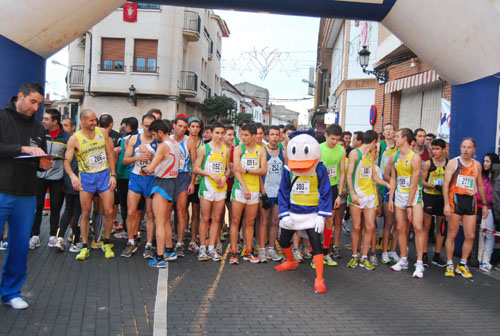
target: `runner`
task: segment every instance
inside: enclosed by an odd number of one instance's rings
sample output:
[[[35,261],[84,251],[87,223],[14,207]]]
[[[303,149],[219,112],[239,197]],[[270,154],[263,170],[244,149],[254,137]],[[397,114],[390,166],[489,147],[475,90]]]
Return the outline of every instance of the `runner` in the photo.
[[[337,262],[332,259],[332,255],[339,256],[339,244],[342,227],[340,222],[335,222],[335,233],[334,231],[335,241],[332,251],[329,250],[332,237],[333,222],[336,212],[340,206],[341,198],[344,189],[345,175],[345,161],[346,157],[344,148],[338,144],[342,134],[342,128],[337,124],[331,124],[326,130],[326,141],[320,144],[321,152],[321,160],[327,169],[332,193],[333,206],[332,211],[332,217],[325,218],[325,225],[323,247],[324,260],[323,263],[329,266],[337,266]],[[311,265],[314,265],[314,259],[313,261]]]
[[[443,188],[444,202],[444,214],[448,219],[448,228],[446,242],[447,263],[445,276],[450,277],[455,277],[454,271],[466,278],[473,278],[467,265],[467,260],[472,249],[475,236],[475,232],[477,205],[476,192],[479,192],[483,206],[482,213],[483,218],[487,218],[488,214],[488,210],[482,176],[482,169],[481,164],[472,158],[476,150],[476,146],[475,141],[471,138],[466,138],[461,143],[460,147],[461,155],[458,157],[450,160],[446,166]],[[452,259],[455,245],[455,240],[461,221],[465,238],[462,247],[462,257],[455,271]]]
[[[265,175],[267,171],[267,158],[264,154],[261,147],[255,143],[256,128],[254,124],[247,124],[242,127],[241,134],[241,144],[235,148],[233,158],[234,162],[233,167],[233,172],[236,179],[234,183],[231,197],[232,203],[232,218],[230,230],[231,252],[230,264],[239,264],[237,252],[237,240],[240,220],[244,209],[245,213],[246,228],[244,237],[246,249],[242,260],[247,260],[253,263],[258,263],[259,259],[252,254],[252,245],[255,221],[258,209],[260,186],[260,180],[259,176]]]
[[[368,252],[370,245],[375,224],[376,190],[373,181],[390,189],[393,187],[378,176],[371,152],[376,146],[377,134],[374,130],[369,130],[360,135],[357,131],[355,134],[357,141],[362,141],[362,145],[358,148],[353,149],[349,155],[349,162],[347,176],[347,182],[349,190],[349,195],[348,200],[353,221],[353,227],[351,232],[352,248],[352,257],[346,267],[355,268],[358,264],[362,267],[368,270],[372,270],[376,268],[368,259]],[[361,234],[361,216],[363,216],[365,228],[365,233],[363,238],[363,242],[361,260],[359,260],[358,251]]]
[[[95,113],[88,109],[83,109],[80,115],[81,130],[72,135],[68,141],[67,149],[64,164],[64,168],[66,172],[70,177],[74,189],[80,191],[80,199],[82,211],[80,225],[83,246],[81,252],[76,256],[76,260],[86,260],[89,256],[90,251],[88,246],[89,224],[93,194],[98,193],[104,208],[104,222],[105,238],[102,248],[105,253],[105,258],[114,258],[114,253],[110,242],[113,208],[114,189],[116,185],[115,160],[112,144],[108,139],[108,136],[97,127],[97,119]],[[73,172],[70,164],[74,156],[76,156],[78,162],[79,178]]]
[[[191,240],[188,245],[188,250],[194,253],[199,253],[199,247],[197,243],[196,244],[200,220],[200,208],[199,189],[201,178],[202,177],[196,174],[195,183],[195,188],[193,193],[188,196],[188,201],[191,205]],[[203,125],[201,121],[198,117],[193,116],[188,119],[189,140],[188,141],[193,143],[197,153],[203,146],[203,142],[201,136],[203,129]]]
[[[410,144],[413,139],[413,134],[411,130],[406,127],[397,131],[395,137],[396,145],[399,149],[392,157],[393,162],[391,176],[391,184],[394,189],[390,195],[389,208],[391,211],[395,211],[396,225],[401,256],[401,259],[390,268],[394,271],[399,271],[408,269],[408,238],[407,227],[409,226],[408,222],[412,223],[415,234],[415,242],[417,253],[417,259],[416,268],[413,274],[413,278],[423,278],[424,274],[423,258],[424,240],[422,199],[421,187],[419,187],[421,175],[421,169],[422,165],[420,156],[411,149]]]
[[[445,173],[445,168],[449,160],[444,157],[444,151],[446,144],[444,140],[440,139],[432,140],[432,154],[433,158],[425,162],[422,177],[422,183],[424,187],[423,193],[424,213],[424,249],[423,260],[424,266],[428,266],[428,258],[427,254],[429,235],[433,215],[436,220],[436,237],[435,252],[432,261],[432,263],[440,267],[446,267],[446,262],[440,258],[440,253],[442,249],[444,241],[444,216],[443,212],[444,204],[442,189]]]
[[[202,216],[199,227],[200,243],[200,247],[198,257],[198,261],[205,261],[209,258],[215,261],[220,261],[221,257],[215,249],[215,244],[219,231],[220,219],[225,203],[227,188],[227,177],[229,174],[229,167],[230,149],[223,143],[223,139],[225,130],[223,123],[215,122],[211,124],[212,140],[200,149],[193,168],[194,173],[202,176],[199,189],[200,207]],[[209,218],[211,222],[209,235],[208,254],[206,246],[206,234],[209,227]]]
[[[194,141],[188,141],[189,137],[185,135],[189,121],[184,116],[178,116],[174,122],[174,133],[169,137],[178,143],[180,152],[179,165],[179,173],[177,177],[176,183],[177,201],[176,199],[177,221],[177,235],[178,237],[175,251],[178,257],[184,257],[184,236],[187,225],[187,202],[188,196],[194,192],[195,175],[192,174],[192,169],[191,165],[192,161],[196,159],[196,149]]]
[[[176,179],[178,175],[180,152],[179,145],[169,137],[171,126],[164,121],[156,120],[149,125],[149,130],[158,144],[156,153],[149,165],[140,169],[146,174],[154,174],[155,177],[151,191],[153,212],[156,220],[156,232],[157,248],[156,257],[149,261],[149,266],[159,268],[166,268],[166,261],[172,261],[177,259],[177,255],[173,248],[172,235],[171,214],[176,197]],[[141,145],[146,147],[149,145]]]
[[[431,158],[428,149],[426,145],[426,132],[425,130],[421,128],[417,128],[414,132],[415,148],[416,153],[420,155],[422,161],[422,165]]]
[[[149,129],[150,125],[156,120],[153,114],[145,114],[142,118],[141,126],[143,129],[143,134],[134,135],[129,139],[123,161],[123,165],[133,165],[129,178],[127,201],[127,219],[126,223],[128,235],[128,239],[127,246],[121,254],[122,257],[129,257],[138,250],[139,246],[136,240],[141,219],[138,207],[141,197],[145,197],[145,204],[147,220],[147,242],[145,248],[144,256],[147,260],[153,258],[152,243],[155,229],[154,217],[152,207],[151,190],[154,180],[154,176],[145,174],[140,170],[150,164],[157,147],[157,143]],[[144,151],[141,150],[142,145],[149,145]]]

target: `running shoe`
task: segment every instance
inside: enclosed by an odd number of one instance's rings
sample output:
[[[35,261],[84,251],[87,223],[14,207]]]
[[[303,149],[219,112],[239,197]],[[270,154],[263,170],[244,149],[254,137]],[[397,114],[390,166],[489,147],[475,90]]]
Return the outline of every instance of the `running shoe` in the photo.
[[[14,309],[18,310],[25,309],[29,307],[29,304],[21,297],[15,297],[5,302],[4,300],[4,304],[11,306]]]
[[[479,269],[482,272],[486,274],[490,274],[492,270],[492,265],[490,263],[484,262],[480,264]]]
[[[221,259],[221,257],[215,249],[212,249],[212,250],[208,252],[208,254],[209,258],[213,260],[214,261],[219,262]]]
[[[156,268],[166,268],[167,264],[165,260],[159,260],[156,258],[152,258],[148,263],[149,266]]]
[[[113,236],[118,239],[128,239],[128,233],[123,230],[122,231],[114,233]]]
[[[240,255],[242,258],[245,254],[246,249],[246,245],[242,245],[241,250],[237,250],[240,251]]]
[[[377,250],[382,250],[383,248],[383,239],[382,235],[379,235],[377,240],[376,249]]]
[[[146,259],[151,259],[155,256],[154,255],[153,249],[151,245],[146,245],[145,249],[144,250],[143,257]]]
[[[447,264],[445,274],[443,274],[447,277],[455,277],[454,269],[454,265],[451,265]]]
[[[347,267],[350,268],[354,268],[352,269],[356,268],[359,262],[359,259],[356,257],[352,257],[348,263],[347,262]]]
[[[221,243],[217,244],[216,243],[215,250],[216,250],[218,254],[222,256],[223,252],[223,247]]]
[[[396,271],[407,270],[409,266],[407,260],[406,262],[401,259],[395,264],[396,265],[391,266],[391,270]]]
[[[198,261],[206,261],[210,258],[209,257],[207,253],[206,248],[207,247],[204,246],[200,247],[198,255]]]
[[[112,249],[112,244],[103,244],[102,246],[102,250],[103,250],[105,254],[105,258],[110,259],[115,257],[115,255]]]
[[[276,262],[281,261],[282,259],[282,258],[277,252],[275,249],[271,249],[273,250],[268,250],[267,253],[268,259],[270,258],[272,260]]]
[[[254,256],[250,251],[243,256],[243,260],[248,261],[254,264],[259,263],[259,258]]]
[[[424,276],[424,274],[425,268],[423,264],[416,263],[415,266],[415,271],[413,273],[413,278],[423,278]]]
[[[29,245],[29,249],[33,250],[34,249],[39,247],[40,245],[40,241],[39,236],[33,236],[30,238]]]
[[[424,267],[428,267],[429,266],[428,255],[429,254],[425,253],[424,252],[422,260],[423,262]]]
[[[8,242],[6,241],[1,241],[0,244],[0,250],[7,250],[8,246]]]
[[[383,252],[381,258],[381,262],[382,264],[386,264],[390,263],[390,260],[387,252]]]
[[[326,293],[326,287],[324,281],[324,279],[320,280],[315,279],[314,292],[317,293]]]
[[[82,248],[80,252],[81,253],[78,253],[75,259],[78,260],[84,261],[85,260],[89,257],[90,251],[88,248]]]
[[[366,259],[361,259],[360,263],[359,261],[359,266],[368,270],[374,270],[375,268],[375,266],[367,259],[369,258],[364,258]]]
[[[343,220],[342,226],[343,230],[346,234],[350,234],[351,233],[352,223],[352,219],[348,219],[350,220]]]
[[[446,267],[447,264],[445,260],[444,260],[438,255],[434,254],[432,261],[432,265],[433,264],[439,267]]]
[[[259,251],[258,258],[260,263],[267,263],[268,259],[267,260],[267,255],[266,251]]]
[[[82,247],[82,243],[80,242],[76,244],[71,244],[69,250],[69,252],[74,253],[79,253],[81,251]]]
[[[316,269],[315,262],[313,258],[310,264],[310,265],[312,269]]]
[[[48,247],[52,247],[51,248],[55,247],[55,246],[57,242],[57,237],[53,236],[50,236],[49,239],[48,243]]]
[[[303,262],[303,258],[302,254],[298,248],[293,250],[293,256],[295,261],[301,263],[299,262]]]
[[[188,245],[188,250],[194,253],[198,253],[199,252],[199,248],[198,244],[194,241],[191,241]]]
[[[93,239],[91,242],[91,249],[102,249],[104,244],[104,242],[102,240],[98,242],[95,242]]]
[[[233,264],[237,265],[239,264],[239,260],[238,253],[231,253],[230,259],[229,260],[229,264]]]
[[[352,244],[350,243],[346,244],[344,246],[345,249],[352,250]]]
[[[395,264],[399,262],[400,261],[400,257],[398,256],[396,252],[389,252],[388,254],[390,262],[393,264]]]
[[[375,266],[379,265],[378,264],[378,259],[375,253],[372,253],[369,258],[371,264]]]
[[[131,242],[127,242],[127,246],[126,247],[121,254],[122,257],[124,257],[128,258],[132,256],[132,254],[136,252],[138,248],[139,247],[134,244],[129,243]]]
[[[327,265],[328,266],[338,266],[338,263],[332,259],[332,258],[329,254],[325,254],[323,258],[323,264]]]
[[[462,275],[462,277],[467,278],[471,278],[473,277],[471,273],[470,272],[469,268],[467,265],[459,264],[455,270],[456,273]]]
[[[58,239],[57,237],[57,241],[54,247],[56,248],[56,250],[61,252],[64,251],[65,248],[64,239],[63,237],[59,237]]]
[[[332,258],[336,259],[340,259],[341,255],[340,254],[340,247],[338,246],[333,246],[332,249],[331,254]]]
[[[169,252],[165,251],[164,258],[165,261],[172,261],[176,260],[178,256],[177,255],[175,252]]]
[[[178,257],[185,257],[184,251],[184,247],[181,242],[180,244],[179,241],[176,245],[174,250]]]
[[[311,249],[307,246],[303,246],[301,250],[301,251],[303,258],[308,260],[313,258],[311,257],[313,257]]]

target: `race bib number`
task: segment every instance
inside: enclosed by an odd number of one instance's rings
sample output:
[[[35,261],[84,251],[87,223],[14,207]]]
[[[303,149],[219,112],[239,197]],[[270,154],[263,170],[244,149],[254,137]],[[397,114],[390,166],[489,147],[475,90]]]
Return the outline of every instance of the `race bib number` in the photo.
[[[223,162],[219,161],[208,161],[207,164],[208,168],[207,166],[209,172],[217,174],[222,174],[223,172]]]
[[[139,167],[143,168],[149,165],[152,162],[149,160],[145,161],[138,161],[138,163]]]
[[[259,163],[258,158],[243,158],[242,161],[242,165],[245,170],[249,170],[258,169]]]
[[[461,175],[458,175],[456,183],[456,187],[461,188],[469,190],[474,190],[474,182],[475,178],[473,177]]]
[[[327,170],[329,179],[330,178],[335,178],[337,175],[337,167],[335,166],[333,167],[328,167]]]
[[[371,178],[372,176],[372,166],[361,166],[360,177],[363,178]]]
[[[443,186],[444,180],[443,178],[437,178],[433,180],[434,184],[434,185],[439,186]]]
[[[406,188],[406,189],[410,188],[411,184],[411,177],[407,176],[398,176],[397,179],[397,183],[398,187],[402,188]]]
[[[309,194],[310,188],[310,181],[296,181],[293,186],[292,190],[292,194]]]
[[[103,164],[107,161],[106,153],[103,151],[96,153],[88,156],[88,160],[89,162],[91,167],[98,167]]]
[[[281,164],[270,164],[268,170],[268,174],[280,174],[281,172]]]

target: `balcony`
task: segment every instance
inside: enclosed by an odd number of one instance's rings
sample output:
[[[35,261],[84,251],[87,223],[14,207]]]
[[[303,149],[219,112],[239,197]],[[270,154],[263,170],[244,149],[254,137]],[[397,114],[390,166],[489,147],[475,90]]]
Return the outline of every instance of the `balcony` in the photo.
[[[68,82],[68,98],[73,99],[81,99],[84,95],[84,87],[85,83],[84,78],[84,69],[85,69],[84,65],[73,65],[69,67]]]
[[[200,38],[201,19],[198,13],[186,10],[184,13],[184,17],[183,36],[190,42],[197,42]]]
[[[134,65],[131,67],[131,71],[137,73],[154,74],[158,74],[159,72],[159,67],[155,66],[146,65]]]
[[[198,77],[196,73],[189,71],[181,71],[180,74],[180,78],[178,82],[178,88],[180,92],[180,96],[181,95],[188,97],[196,97],[198,89]]]

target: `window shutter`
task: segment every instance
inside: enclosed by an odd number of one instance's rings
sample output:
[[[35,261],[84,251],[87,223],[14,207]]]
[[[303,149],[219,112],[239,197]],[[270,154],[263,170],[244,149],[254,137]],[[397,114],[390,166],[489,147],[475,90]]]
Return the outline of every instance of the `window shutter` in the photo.
[[[102,38],[102,50],[101,52],[102,56],[102,60],[110,60],[117,61],[115,60],[123,61],[124,59],[125,39],[111,38]]]
[[[155,40],[135,39],[134,52],[134,58],[140,57],[143,58],[152,58],[156,59],[157,57],[157,48],[158,42],[159,41]]]

